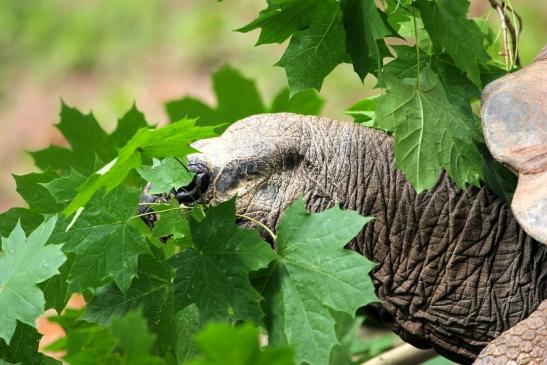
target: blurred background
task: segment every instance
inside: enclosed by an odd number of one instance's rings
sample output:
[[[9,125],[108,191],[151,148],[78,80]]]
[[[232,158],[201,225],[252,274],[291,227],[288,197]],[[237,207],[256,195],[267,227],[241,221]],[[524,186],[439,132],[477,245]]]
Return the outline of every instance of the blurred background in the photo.
[[[163,107],[164,102],[187,95],[192,95],[214,104],[209,75],[226,63],[242,71],[245,76],[255,79],[267,102],[286,82],[284,70],[272,66],[282,53],[284,46],[270,45],[253,47],[259,32],[244,34],[233,31],[253,19],[266,2],[253,0],[232,0],[220,3],[213,0],[0,0],[0,212],[20,203],[11,173],[22,174],[33,171],[32,160],[24,152],[43,148],[52,143],[64,144],[53,125],[57,122],[61,99],[85,112],[92,110],[101,124],[109,131],[117,120],[135,101],[151,123],[164,123],[167,119]],[[326,80],[321,93],[327,102],[324,111],[325,115],[340,119],[342,111],[355,102],[371,94],[372,79],[363,86],[348,64],[337,68]],[[524,65],[530,62],[547,40],[547,0],[512,0],[513,7],[522,15],[524,27],[519,48]],[[486,0],[472,0],[471,16],[489,16],[497,32],[498,23]]]

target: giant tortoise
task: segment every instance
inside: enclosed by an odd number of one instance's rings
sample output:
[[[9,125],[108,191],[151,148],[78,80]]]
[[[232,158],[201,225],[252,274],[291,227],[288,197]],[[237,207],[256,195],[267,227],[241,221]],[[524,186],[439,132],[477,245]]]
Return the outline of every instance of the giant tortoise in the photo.
[[[338,122],[325,118],[284,113],[255,115],[234,123],[220,137],[196,142],[193,146],[200,152],[189,157],[189,167],[198,174],[191,188],[180,190],[176,195],[179,201],[191,201],[198,197],[214,205],[235,196],[238,211],[274,229],[284,209],[302,193],[308,209],[313,212],[321,211],[338,202],[345,208],[376,218],[347,246],[379,264],[370,274],[381,303],[369,308],[404,340],[420,348],[432,348],[451,359],[463,363],[547,363],[547,245],[547,161],[547,46],[533,64],[490,84],[483,93],[482,116],[485,139],[492,155],[520,177],[511,207],[485,187],[462,190],[443,171],[433,189],[418,194],[401,171],[395,168],[393,138],[383,132],[348,122]]]

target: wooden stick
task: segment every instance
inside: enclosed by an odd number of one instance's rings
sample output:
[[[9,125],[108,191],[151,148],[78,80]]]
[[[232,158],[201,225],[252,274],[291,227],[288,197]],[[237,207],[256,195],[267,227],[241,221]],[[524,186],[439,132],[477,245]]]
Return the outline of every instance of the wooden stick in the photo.
[[[409,344],[404,344],[393,349],[383,353],[374,358],[367,361],[360,365],[409,365],[420,364],[438,355],[432,349],[424,350],[419,349]]]

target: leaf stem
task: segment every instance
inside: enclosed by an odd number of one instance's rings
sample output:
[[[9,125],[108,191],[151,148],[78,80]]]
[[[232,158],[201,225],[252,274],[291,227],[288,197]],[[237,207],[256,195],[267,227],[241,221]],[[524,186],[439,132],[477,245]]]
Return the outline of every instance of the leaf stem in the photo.
[[[248,216],[241,214],[236,214],[236,217],[241,218],[247,220],[256,224],[262,228],[271,236],[274,241],[276,241],[277,237],[270,228],[261,222]],[[128,219],[133,219],[153,214],[161,213],[189,208],[191,208],[182,204],[179,207],[153,211],[149,212],[142,213],[131,217]]]
[[[128,219],[133,219],[145,216],[152,214],[161,213],[171,211],[180,210],[186,208],[190,208],[184,205],[180,205],[179,207],[174,208],[170,208],[162,210],[158,210],[149,212],[142,213],[131,217]]]
[[[188,168],[180,158],[175,156],[174,158],[185,170],[190,172],[190,170]]]
[[[248,216],[241,214],[236,214],[236,217],[242,218],[254,223],[258,225],[262,228],[271,236],[275,243],[276,239],[277,241],[277,237],[273,232],[273,231],[264,224],[263,223]]]
[[[413,25],[414,29],[415,37],[416,56],[417,60],[416,71],[416,89],[419,89],[420,85],[420,59],[419,42],[419,38],[417,26],[415,10],[414,6],[412,6]]]

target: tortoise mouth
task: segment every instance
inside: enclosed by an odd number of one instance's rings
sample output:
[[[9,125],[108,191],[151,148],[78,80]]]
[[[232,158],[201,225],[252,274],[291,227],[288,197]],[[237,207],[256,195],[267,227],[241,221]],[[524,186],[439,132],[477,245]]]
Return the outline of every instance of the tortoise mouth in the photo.
[[[210,175],[207,171],[202,172],[197,172],[190,184],[173,191],[171,193],[177,200],[181,204],[190,205],[194,205],[202,200],[203,195],[204,195],[208,188],[211,180]]]
[[[188,166],[190,171],[195,172],[195,176],[188,185],[176,189],[172,189],[169,193],[155,194],[148,194],[151,188],[151,183],[147,184],[140,198],[138,213],[142,220],[151,228],[153,228],[158,219],[158,214],[153,211],[152,204],[165,203],[174,198],[181,204],[187,206],[194,206],[203,201],[203,198],[209,187],[211,180],[210,172],[206,166],[200,163],[195,163]]]

